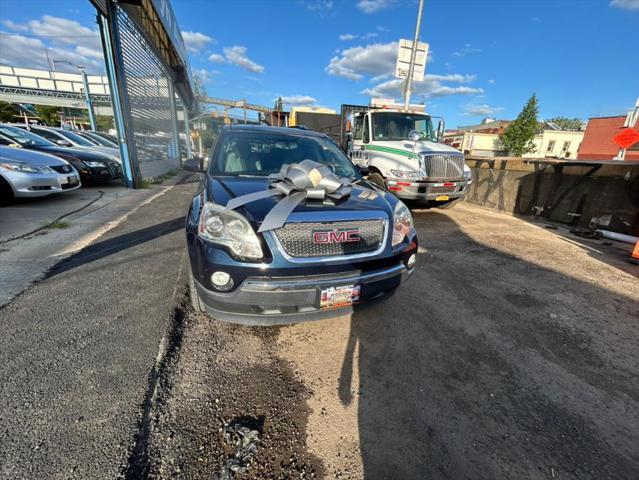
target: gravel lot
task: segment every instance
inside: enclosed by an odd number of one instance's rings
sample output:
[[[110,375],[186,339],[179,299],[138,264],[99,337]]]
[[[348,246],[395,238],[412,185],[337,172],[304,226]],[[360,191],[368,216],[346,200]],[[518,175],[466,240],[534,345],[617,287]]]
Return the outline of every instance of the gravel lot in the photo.
[[[224,468],[234,451],[224,438],[224,428],[235,421],[260,434],[256,449],[237,479],[291,478],[412,479],[430,478],[637,479],[639,471],[639,267],[627,263],[626,254],[619,246],[578,239],[564,232],[463,204],[449,211],[431,210],[414,212],[421,243],[419,269],[411,281],[386,303],[329,321],[275,328],[249,328],[223,324],[192,312],[183,297],[174,313],[170,347],[158,373],[159,380],[151,399],[142,443],[128,470],[129,478],[147,474],[160,478],[224,478]]]

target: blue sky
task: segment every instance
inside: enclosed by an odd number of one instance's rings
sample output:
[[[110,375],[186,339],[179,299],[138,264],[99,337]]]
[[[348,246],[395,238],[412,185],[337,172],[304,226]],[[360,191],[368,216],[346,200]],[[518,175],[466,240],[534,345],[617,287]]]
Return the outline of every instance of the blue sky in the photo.
[[[539,96],[541,118],[561,115],[584,118],[625,113],[639,96],[639,0],[553,1],[426,0],[421,39],[429,43],[432,56],[426,67],[427,79],[418,86],[413,101],[424,101],[432,114],[446,117],[448,126],[472,124],[484,117],[514,118],[533,91]],[[400,96],[393,76],[397,39],[413,37],[417,1],[387,0],[228,1],[173,0],[173,5],[189,49],[192,70],[203,76],[209,95],[270,105],[276,96],[282,96],[288,105],[305,103],[338,108],[341,103],[367,103],[371,95]],[[94,11],[88,0],[0,0],[0,63],[45,68],[47,45],[52,56],[86,64],[95,70],[103,69]]]

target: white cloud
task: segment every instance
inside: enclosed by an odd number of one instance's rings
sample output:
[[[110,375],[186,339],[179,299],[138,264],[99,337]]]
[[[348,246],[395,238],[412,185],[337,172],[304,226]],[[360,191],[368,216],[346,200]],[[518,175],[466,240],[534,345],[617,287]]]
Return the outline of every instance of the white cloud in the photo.
[[[394,6],[396,0],[359,0],[357,3],[357,8],[367,14],[371,14],[390,7]]]
[[[306,5],[308,10],[314,12],[318,13],[322,15],[329,11],[333,9],[334,4],[333,0],[315,0],[309,1]]]
[[[241,46],[225,47],[223,50],[226,62],[240,67],[248,71],[256,73],[261,73],[264,71],[264,67],[255,62],[246,56],[247,47]]]
[[[306,95],[302,95],[296,94],[298,95],[281,96],[283,104],[294,106],[307,105],[312,105],[317,103],[317,100],[313,97]]]
[[[378,35],[378,34],[374,32],[370,32],[370,33],[363,34],[361,38],[365,40],[377,37]]]
[[[187,31],[182,31],[182,37],[185,43],[185,45],[188,51],[193,53],[197,53],[212,43],[217,43],[213,38],[209,36],[199,32]]]
[[[480,105],[469,104],[464,107],[463,116],[488,116],[493,115],[498,112],[505,110],[503,107],[492,107],[486,104],[478,104]]]
[[[490,84],[495,84],[496,82],[497,81],[493,79],[489,79],[488,82]]]
[[[383,26],[378,25],[377,27],[376,25],[376,29],[381,32],[388,32],[391,30]]]
[[[475,75],[461,75],[457,74],[447,75],[428,75],[427,73],[423,82],[413,82],[413,94],[416,96],[435,97],[457,95],[470,95],[483,93],[483,89],[462,85],[452,86],[443,84],[442,82],[457,83],[467,83],[471,82],[475,79]],[[361,93],[372,97],[397,98],[401,97],[400,86],[403,80],[399,79],[392,79],[381,83],[373,87],[364,89]]]
[[[610,2],[610,6],[622,9],[631,10],[639,10],[639,0],[613,0]]]
[[[23,32],[27,32],[30,30],[29,29],[28,25],[22,24],[18,24],[10,20],[2,20],[0,23],[11,30],[16,31]]]
[[[49,69],[50,65],[47,59],[47,50],[51,60],[63,61],[56,64],[56,69],[75,72],[76,69],[61,62],[69,62],[75,65],[83,65],[91,72],[104,72],[104,66],[101,42],[97,29],[86,27],[74,20],[44,14],[40,19],[36,19],[20,24],[7,20],[2,21],[2,25],[15,32],[24,32],[40,37],[33,38],[17,34],[6,34],[0,35],[0,62],[11,65],[36,68]]]
[[[482,52],[481,48],[472,47],[472,45],[468,43],[466,43],[464,47],[457,51],[453,52],[453,56],[460,57],[466,56],[467,54],[478,53]]]
[[[372,44],[364,47],[358,46],[343,50],[339,56],[334,56],[324,70],[331,75],[338,76],[353,80],[360,80],[366,75],[376,76],[386,74],[393,71],[396,59],[398,45],[397,41],[384,44]]]
[[[350,41],[355,39],[359,37],[358,36],[353,34],[347,33],[345,34],[340,34],[338,38],[343,41]]]
[[[216,63],[225,63],[225,59],[223,55],[214,53],[208,57],[209,62],[210,61]]]

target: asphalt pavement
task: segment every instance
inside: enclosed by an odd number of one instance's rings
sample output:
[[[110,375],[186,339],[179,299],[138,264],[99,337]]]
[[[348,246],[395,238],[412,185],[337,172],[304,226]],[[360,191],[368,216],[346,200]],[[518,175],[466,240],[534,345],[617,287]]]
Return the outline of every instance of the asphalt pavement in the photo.
[[[0,425],[0,478],[221,478],[235,455],[229,428],[246,428],[256,440],[236,480],[282,478],[399,479],[637,479],[639,461],[639,267],[625,261],[629,254],[620,245],[577,238],[566,232],[462,203],[451,210],[414,211],[421,244],[414,277],[388,300],[347,317],[275,328],[233,326],[193,312],[186,298],[183,217],[195,184],[181,183],[134,211],[122,223],[57,265],[51,272],[0,310]]]
[[[167,191],[156,187],[162,194],[150,203],[139,208],[124,221],[78,253],[57,264],[43,279],[29,288],[0,310],[0,399],[0,478],[116,478],[125,472],[138,435],[145,399],[152,379],[150,375],[155,365],[164,338],[171,326],[177,287],[180,283],[184,250],[183,219],[194,184],[182,183]]]

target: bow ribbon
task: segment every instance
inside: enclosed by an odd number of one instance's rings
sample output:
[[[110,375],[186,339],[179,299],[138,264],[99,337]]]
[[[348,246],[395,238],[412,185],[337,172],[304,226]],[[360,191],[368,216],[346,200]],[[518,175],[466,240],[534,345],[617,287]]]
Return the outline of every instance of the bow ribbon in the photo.
[[[289,215],[299,204],[307,199],[326,201],[327,199],[338,200],[349,196],[352,188],[350,179],[337,176],[326,166],[311,160],[305,160],[299,163],[284,164],[279,173],[269,175],[270,186],[268,190],[256,192],[231,199],[226,206],[226,210],[232,210],[249,203],[273,196],[283,195],[284,196],[266,215],[258,231],[261,232],[283,227]]]

